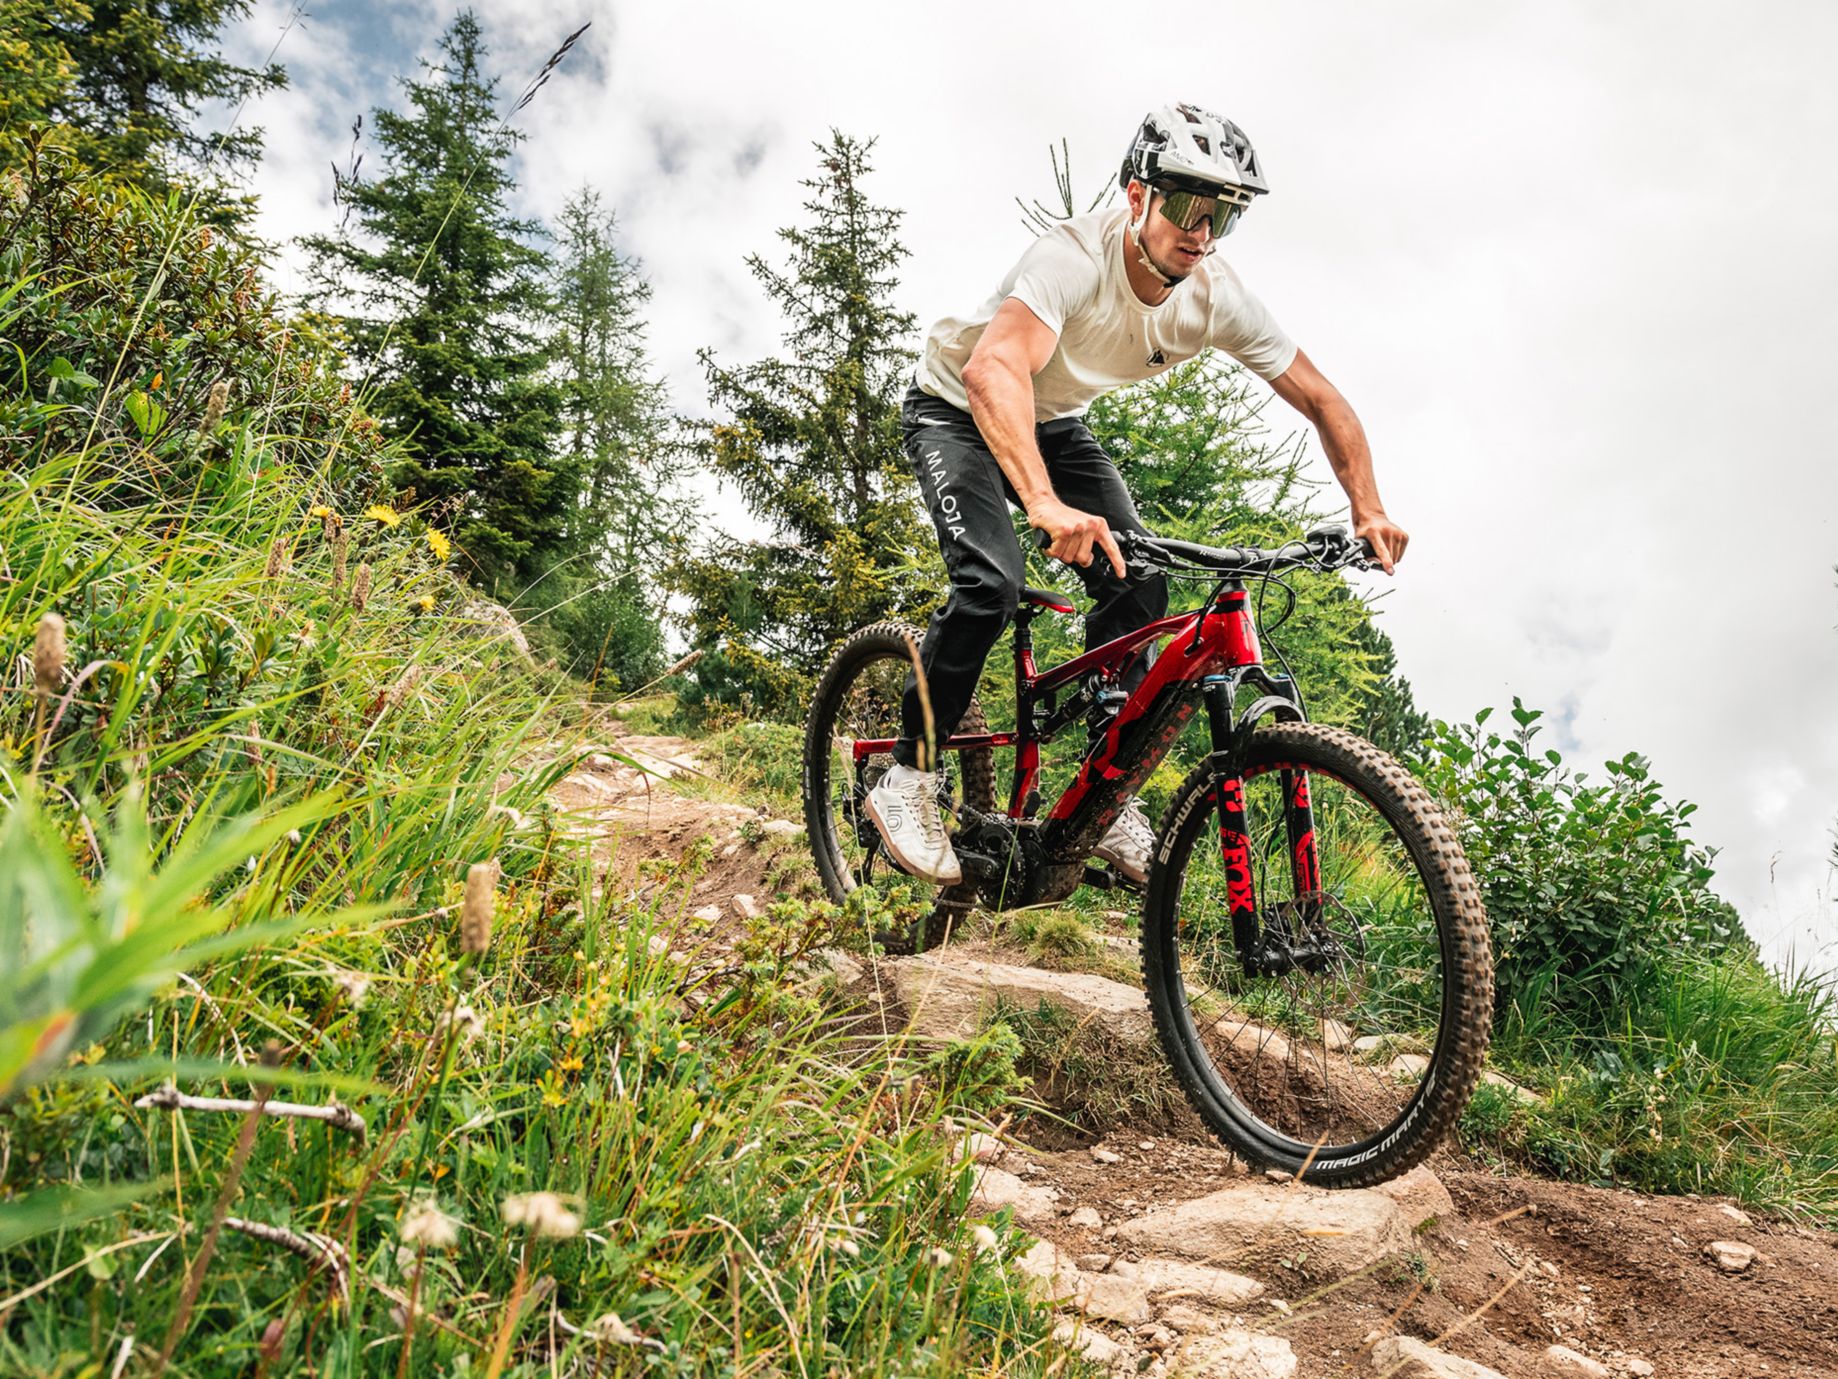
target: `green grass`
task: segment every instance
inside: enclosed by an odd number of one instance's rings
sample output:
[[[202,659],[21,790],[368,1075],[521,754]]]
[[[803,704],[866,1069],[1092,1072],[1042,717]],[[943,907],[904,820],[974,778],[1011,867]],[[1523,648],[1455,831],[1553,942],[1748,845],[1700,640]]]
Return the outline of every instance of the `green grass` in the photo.
[[[1832,988],[1808,973],[1785,978],[1766,969],[1750,954],[1733,951],[1712,958],[1683,956],[1667,971],[1648,1004],[1623,1013],[1612,1034],[1589,1036],[1546,1020],[1532,1033],[1509,1027],[1495,1042],[1494,1057],[1505,1072],[1548,1094],[1545,1105],[1513,1107],[1479,1098],[1464,1123],[1464,1138],[1483,1152],[1557,1176],[1629,1186],[1652,1192],[1726,1194],[1757,1207],[1829,1224],[1838,1222],[1838,1046],[1834,1046]]]
[[[0,858],[0,934],[19,955],[0,975],[0,1374],[523,1374],[651,1369],[672,1373],[1066,1373],[1045,1312],[1001,1266],[1020,1238],[979,1254],[967,1237],[968,1170],[947,1160],[941,1122],[993,1116],[1012,1088],[974,1056],[946,1062],[830,1021],[798,981],[800,958],[862,918],[791,899],[750,928],[721,979],[690,982],[647,939],[680,925],[703,850],[691,850],[643,906],[597,881],[586,846],[553,830],[544,793],[602,733],[579,688],[523,666],[455,612],[464,593],[421,512],[371,514],[375,474],[340,470],[340,438],[364,419],[332,386],[290,413],[265,411],[252,369],[323,367],[267,354],[276,332],[257,332],[228,410],[209,414],[196,342],[136,365],[140,326],[192,308],[133,309],[191,289],[162,266],[171,215],[128,198],[111,202],[104,240],[148,259],[110,283],[45,278],[15,235],[1,286],[46,324],[7,339],[6,416],[38,437],[0,486]],[[317,1120],[138,1104],[167,1081],[185,1095],[344,1105],[366,1122],[363,1136]],[[796,795],[781,731],[738,729],[729,741],[745,788]],[[67,650],[36,679],[33,643],[50,612],[67,621]],[[78,397],[48,389],[51,349],[90,382]],[[143,397],[131,426],[107,380],[120,373]],[[57,215],[90,214],[67,187]]]

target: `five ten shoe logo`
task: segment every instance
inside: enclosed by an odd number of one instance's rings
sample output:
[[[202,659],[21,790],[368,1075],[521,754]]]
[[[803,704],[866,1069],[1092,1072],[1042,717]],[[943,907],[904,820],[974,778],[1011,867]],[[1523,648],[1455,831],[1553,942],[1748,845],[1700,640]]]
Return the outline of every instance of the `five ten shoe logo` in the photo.
[[[1163,353],[1158,347],[1148,357],[1146,361],[1147,366],[1152,367],[1159,367],[1165,365],[1166,361]]]

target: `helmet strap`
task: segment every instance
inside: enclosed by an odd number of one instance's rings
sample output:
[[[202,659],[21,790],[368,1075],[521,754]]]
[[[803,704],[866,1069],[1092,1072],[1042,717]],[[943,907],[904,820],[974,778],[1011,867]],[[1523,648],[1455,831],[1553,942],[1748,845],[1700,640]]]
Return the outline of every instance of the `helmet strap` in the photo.
[[[1127,226],[1134,241],[1139,264],[1166,287],[1172,289],[1180,283],[1181,279],[1173,278],[1163,272],[1152,260],[1143,246],[1142,231],[1150,212],[1150,197],[1145,197],[1143,214]]]

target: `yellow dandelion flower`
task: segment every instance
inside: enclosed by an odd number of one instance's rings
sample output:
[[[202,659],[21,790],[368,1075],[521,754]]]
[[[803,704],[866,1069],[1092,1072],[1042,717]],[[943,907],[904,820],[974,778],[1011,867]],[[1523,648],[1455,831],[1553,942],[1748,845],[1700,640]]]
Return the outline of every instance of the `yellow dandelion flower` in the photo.
[[[552,1068],[543,1076],[541,1102],[545,1107],[560,1108],[566,1104],[566,1088]]]
[[[425,532],[427,543],[437,559],[443,562],[451,556],[451,544],[446,535],[434,528],[430,528]]]
[[[365,509],[364,515],[384,525],[392,528],[397,526],[400,522],[400,516],[393,508],[386,505],[371,505]]]
[[[434,609],[436,601],[433,596],[424,594],[417,599],[415,605],[420,612],[430,612]]]
[[[332,515],[332,509],[326,505],[321,504],[313,506],[310,510],[309,514],[311,518],[322,520]]]
[[[570,1052],[558,1061],[557,1067],[564,1072],[571,1073],[580,1072],[584,1066],[584,1061],[581,1055],[575,1052]]]

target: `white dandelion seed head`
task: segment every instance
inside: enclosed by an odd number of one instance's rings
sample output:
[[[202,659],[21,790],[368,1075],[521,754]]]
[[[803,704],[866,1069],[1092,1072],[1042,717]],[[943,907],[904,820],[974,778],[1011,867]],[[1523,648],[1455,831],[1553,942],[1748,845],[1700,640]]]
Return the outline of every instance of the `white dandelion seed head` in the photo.
[[[834,1247],[849,1258],[853,1259],[860,1257],[860,1247],[854,1240],[847,1237],[838,1237],[834,1243]]]
[[[565,1205],[560,1196],[549,1191],[514,1195],[505,1199],[501,1208],[504,1221],[512,1227],[522,1226],[538,1238],[567,1239],[579,1234],[581,1223],[579,1217]]]
[[[450,1032],[463,1044],[479,1037],[486,1031],[485,1019],[469,1005],[462,1004],[454,1008],[450,1014],[444,1012],[436,1025],[436,1036],[445,1036]]]
[[[458,1242],[458,1222],[439,1209],[433,1202],[424,1200],[412,1206],[402,1222],[400,1234],[403,1244],[441,1252],[450,1249]]]
[[[978,1252],[993,1250],[998,1246],[998,1238],[994,1230],[985,1224],[979,1224],[973,1228],[971,1233],[974,1244]]]
[[[927,1258],[932,1266],[938,1268],[948,1267],[954,1262],[954,1258],[950,1252],[941,1247],[934,1247],[928,1251]]]
[[[341,970],[332,974],[332,980],[349,1006],[354,1010],[361,1009],[366,1001],[371,984],[371,979],[367,974]]]

